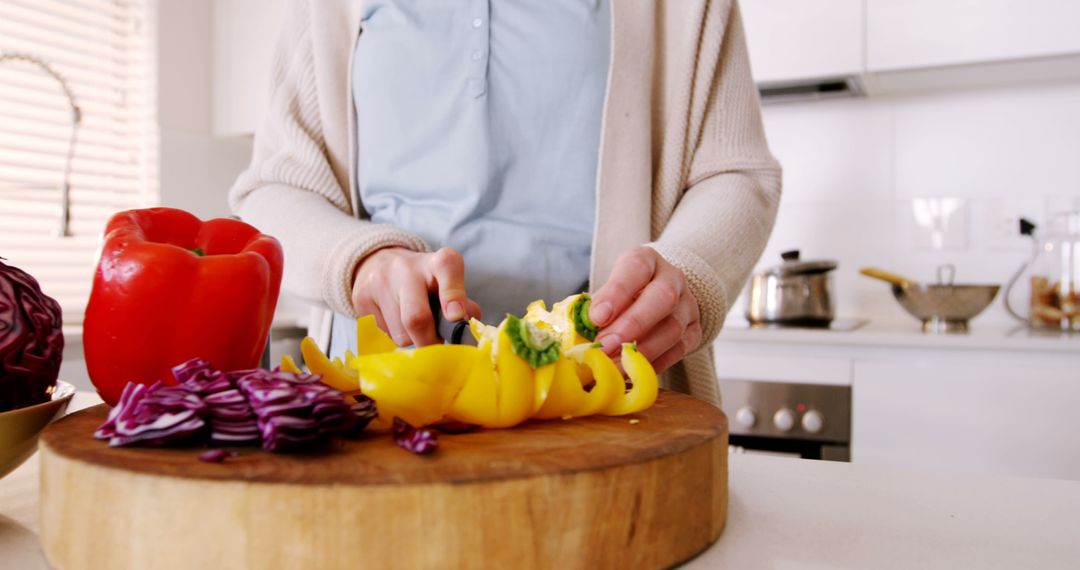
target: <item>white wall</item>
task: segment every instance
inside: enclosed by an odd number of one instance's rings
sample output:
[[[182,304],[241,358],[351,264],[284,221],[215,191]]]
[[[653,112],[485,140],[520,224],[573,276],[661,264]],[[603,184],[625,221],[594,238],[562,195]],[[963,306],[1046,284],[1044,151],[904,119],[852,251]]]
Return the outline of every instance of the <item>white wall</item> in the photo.
[[[229,216],[226,192],[241,170],[247,166],[251,150],[251,137],[216,137],[212,135],[212,30],[213,0],[160,0],[155,3],[157,39],[158,113],[160,168],[160,204],[187,210],[202,218]],[[92,389],[86,370],[81,347],[81,335],[69,334],[60,377],[82,389]]]
[[[1080,207],[1080,83],[1074,82],[872,99],[856,98],[765,105],[764,114],[770,145],[784,168],[784,190],[777,226],[758,268],[774,264],[783,250],[801,248],[804,258],[830,258],[840,260],[837,276],[838,315],[894,320],[911,319],[894,302],[886,285],[858,275],[859,267],[874,265],[922,280],[932,280],[938,263],[954,263],[960,282],[1004,283],[1030,252],[1030,241],[1004,236],[996,229],[1010,213],[1046,219],[1046,213]],[[963,199],[960,224],[953,223],[946,249],[931,250],[927,235],[916,231],[912,213],[914,198],[953,197]],[[980,319],[1007,320],[1001,295]],[[742,302],[731,313],[742,315]]]
[[[158,93],[160,140],[160,189],[162,205],[185,209],[203,218],[228,216],[227,191],[236,177],[249,163],[252,142],[249,137],[213,137],[213,0],[159,0],[158,7]]]

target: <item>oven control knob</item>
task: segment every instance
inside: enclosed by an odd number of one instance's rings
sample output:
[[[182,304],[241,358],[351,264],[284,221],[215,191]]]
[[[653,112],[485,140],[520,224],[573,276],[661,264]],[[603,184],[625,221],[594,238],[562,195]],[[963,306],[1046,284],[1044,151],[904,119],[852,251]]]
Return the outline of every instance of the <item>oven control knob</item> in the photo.
[[[816,410],[809,410],[802,416],[801,425],[806,432],[814,434],[821,432],[824,426],[825,419],[822,413]]]
[[[781,408],[773,415],[773,422],[776,428],[783,432],[791,431],[795,424],[795,414],[790,408]]]
[[[746,406],[740,408],[736,411],[735,418],[736,422],[740,427],[748,429],[755,426],[757,419],[757,415],[754,409]]]

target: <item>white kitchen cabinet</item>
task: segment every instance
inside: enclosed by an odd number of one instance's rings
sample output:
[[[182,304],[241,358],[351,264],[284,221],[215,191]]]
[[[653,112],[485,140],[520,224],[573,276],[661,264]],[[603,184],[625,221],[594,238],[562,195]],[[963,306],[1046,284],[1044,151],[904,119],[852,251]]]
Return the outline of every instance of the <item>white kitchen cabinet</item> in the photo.
[[[853,380],[852,462],[1054,478],[1080,479],[1080,440],[1077,436],[1077,418],[1080,411],[1080,372],[1073,363],[1039,363],[1038,359],[997,360],[992,357],[959,359],[942,356],[916,359],[855,361]]]
[[[871,72],[972,64],[1073,54],[1080,53],[1080,35],[1077,30],[1080,19],[1080,2],[1071,0],[866,0],[866,67]]]
[[[863,0],[749,0],[740,3],[754,78],[759,85],[780,85],[818,79],[839,78],[861,73],[863,68]]]
[[[215,0],[213,16],[213,131],[216,136],[251,135],[265,112],[269,100],[271,59],[283,12],[284,0]]]

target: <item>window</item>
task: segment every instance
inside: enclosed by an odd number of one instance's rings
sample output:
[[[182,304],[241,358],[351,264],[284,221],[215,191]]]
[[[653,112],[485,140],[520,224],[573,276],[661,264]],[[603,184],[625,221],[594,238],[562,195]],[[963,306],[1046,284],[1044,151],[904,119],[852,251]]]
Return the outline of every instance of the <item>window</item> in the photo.
[[[149,0],[0,0],[0,256],[39,279],[45,292],[60,301],[66,326],[81,326],[104,224],[115,211],[152,205],[158,201],[155,56]],[[80,114],[69,174],[70,219],[67,236],[60,235],[65,168],[72,131],[72,108],[64,87],[65,82]]]

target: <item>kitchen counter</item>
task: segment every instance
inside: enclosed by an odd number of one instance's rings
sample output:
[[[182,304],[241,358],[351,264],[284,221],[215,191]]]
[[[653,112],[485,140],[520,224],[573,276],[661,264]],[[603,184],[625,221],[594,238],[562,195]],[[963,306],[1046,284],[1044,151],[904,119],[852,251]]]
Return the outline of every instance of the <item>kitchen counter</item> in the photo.
[[[918,321],[871,321],[853,330],[826,330],[807,328],[771,328],[751,329],[743,317],[728,318],[717,340],[718,344],[729,342],[750,342],[870,347],[875,348],[922,348],[952,350],[994,350],[1080,354],[1080,333],[1063,334],[1052,332],[1033,331],[1017,324],[996,322],[982,323],[977,321],[971,322],[969,332],[956,334],[930,334],[922,332]]]
[[[1080,554],[1080,482],[1058,480],[956,475],[880,466],[822,462],[739,454],[730,456],[730,505],[727,526],[719,541],[683,567],[690,569],[732,568],[747,569],[892,568],[1074,568]],[[36,456],[0,482],[0,557],[5,567],[33,570],[47,567],[38,544],[38,461]],[[95,404],[95,396],[79,392],[72,406],[73,410]]]
[[[781,570],[839,568],[977,568],[984,570],[1003,568],[1075,568],[1080,557],[1080,481],[945,474],[912,469],[748,455],[732,455],[730,465],[730,503],[727,527],[716,544],[683,567],[690,569],[736,568]]]

